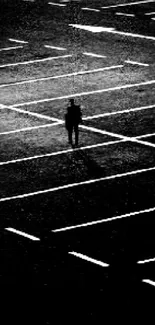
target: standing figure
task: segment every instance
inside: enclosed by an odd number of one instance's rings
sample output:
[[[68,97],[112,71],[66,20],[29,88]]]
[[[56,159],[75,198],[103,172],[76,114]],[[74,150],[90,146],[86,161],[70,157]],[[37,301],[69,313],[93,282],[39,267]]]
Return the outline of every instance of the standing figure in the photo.
[[[68,138],[69,144],[73,145],[73,140],[72,138],[73,134],[73,130],[75,133],[75,146],[78,146],[79,135],[79,131],[78,127],[80,122],[81,124],[82,120],[82,115],[81,110],[79,105],[75,105],[74,103],[74,99],[70,99],[70,106],[67,107],[67,112],[65,115],[65,125],[68,132]]]

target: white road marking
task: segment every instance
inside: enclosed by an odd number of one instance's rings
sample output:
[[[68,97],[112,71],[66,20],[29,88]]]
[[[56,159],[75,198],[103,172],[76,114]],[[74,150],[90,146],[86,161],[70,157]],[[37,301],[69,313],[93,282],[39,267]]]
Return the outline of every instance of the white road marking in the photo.
[[[114,140],[116,141],[111,141],[97,144],[93,145],[90,145],[73,149],[68,149],[51,153],[46,154],[42,155],[38,155],[30,157],[16,159],[8,161],[0,162],[0,166],[16,163],[18,163],[31,160],[37,159],[46,158],[50,157],[64,154],[71,153],[75,151],[81,151],[90,149],[95,148],[107,146],[112,145],[118,144],[122,142],[124,142],[124,140]]]
[[[149,64],[137,62],[137,61],[126,60],[125,62],[130,64],[144,66],[149,66]]]
[[[101,58],[106,58],[106,56],[92,53],[88,52],[83,52],[84,55],[89,56]]]
[[[0,64],[0,68],[11,67],[11,66],[26,65],[40,62],[44,62],[53,60],[67,58],[73,56],[71,55],[64,55],[62,56],[50,57],[42,59],[33,60],[27,61],[22,62],[12,63],[1,65]]]
[[[19,43],[27,44],[29,42],[26,41],[13,39],[11,38],[9,38],[9,41]]]
[[[141,260],[136,263],[139,264],[145,264],[150,262],[154,262],[155,260],[155,258],[150,258],[152,259]]]
[[[137,34],[126,32],[122,32],[115,30],[111,31],[107,31],[107,32],[120,35],[123,36],[131,37],[136,38],[140,38],[142,39],[153,40],[154,42],[155,38],[155,37],[151,36],[147,36],[139,34]]]
[[[155,133],[148,133],[150,134],[139,135],[141,136],[136,136],[137,139],[145,138],[150,137],[155,135]]]
[[[130,17],[135,17],[135,15],[133,14],[125,14],[127,13],[116,12],[115,15],[123,16]]]
[[[3,51],[8,51],[16,49],[23,48],[23,46],[15,46],[13,47],[2,48],[1,47],[0,52]]]
[[[19,108],[15,108],[17,107],[6,105],[1,106],[6,109],[7,109],[19,112],[20,113],[29,115],[39,118],[48,120],[56,122],[63,123],[61,120],[53,117],[49,117],[49,116],[34,112],[29,111],[22,109],[22,110]]]
[[[45,48],[47,48],[59,50],[61,51],[62,49],[62,51],[67,49],[65,48],[59,47],[48,45],[44,45]]]
[[[125,136],[111,132],[110,132],[96,128],[88,126],[83,125],[79,125],[79,127],[85,130],[91,131],[97,133],[105,135],[107,135],[121,139],[125,141],[127,141],[144,145],[145,146],[147,146],[155,148],[155,144],[151,143],[147,141],[143,141],[138,139],[135,137],[131,137]],[[40,115],[41,117],[41,114],[39,114],[27,111],[22,110],[13,106],[7,106],[8,109],[17,111],[23,113],[35,116]],[[53,118],[46,116],[46,119],[52,120],[56,122],[62,123],[63,125],[64,121],[63,120],[55,118]]]
[[[106,263],[95,259],[83,254],[72,251],[67,253],[69,254],[84,260],[88,262],[90,262],[97,265],[104,267],[108,267],[110,265]]]
[[[69,24],[69,26],[76,28],[81,29],[95,33],[105,32],[109,33],[116,34],[123,36],[131,37],[136,38],[140,38],[142,39],[153,40],[154,42],[155,38],[155,37],[151,36],[146,36],[144,35],[131,33],[127,32],[123,32],[115,30],[115,28],[108,28],[96,26],[83,25],[77,24]]]
[[[155,2],[155,0],[144,0],[142,1],[132,2],[119,4],[115,5],[113,5],[101,7],[103,9],[113,8],[118,7],[131,6],[135,5],[148,3]]]
[[[145,13],[145,15],[155,15],[155,12],[148,12],[150,13]]]
[[[79,127],[89,131],[95,132],[100,134],[107,135],[118,138],[118,139],[122,139],[122,140],[131,142],[144,145],[144,146],[148,146],[154,148],[155,148],[155,144],[153,143],[147,142],[149,141],[144,141],[140,140],[135,137],[130,137],[119,134],[113,133],[114,132],[109,132],[105,130],[103,130],[96,128],[83,125],[79,125],[81,126]]]
[[[109,32],[114,30],[115,28],[104,27],[92,26],[87,25],[73,24],[69,24],[69,26],[76,28],[81,29],[95,33],[105,32]]]
[[[79,93],[71,94],[57,97],[51,98],[42,99],[28,102],[25,102],[17,104],[12,105],[12,107],[18,107],[27,106],[40,103],[47,102],[51,102],[51,101],[67,99],[74,97],[78,97],[91,95],[101,93],[108,92],[125,89],[136,87],[151,85],[155,84],[155,80],[151,80],[149,81],[145,81],[140,83],[121,85],[123,86],[118,86],[110,88],[106,88],[92,91],[88,91]]]
[[[84,7],[82,8],[81,9],[85,11],[89,11],[100,12],[100,10],[98,9],[96,9]]]
[[[4,229],[10,232],[13,232],[14,233],[22,236],[32,240],[35,241],[40,241],[40,238],[30,235],[22,231],[17,230],[11,227],[6,228]]]
[[[144,106],[141,107],[128,109],[119,111],[104,113],[90,116],[84,117],[83,116],[83,120],[89,120],[96,119],[104,117],[116,115],[130,113],[130,112],[134,112],[138,111],[145,110],[153,108],[155,108],[155,104],[152,105]],[[136,138],[138,138],[137,135]]]
[[[47,4],[51,5],[63,7],[67,6],[64,4],[50,2]]]
[[[14,133],[26,132],[42,128],[46,128],[56,126],[62,124],[61,122],[54,122],[56,123],[48,124],[40,125],[36,126],[28,127],[23,128],[9,131],[2,132],[1,131],[0,136],[3,135],[16,134]]]
[[[155,281],[153,281],[149,279],[143,279],[142,282],[149,284],[153,286],[155,286]]]
[[[115,174],[110,176],[102,177],[104,178],[93,179],[76,183],[72,183],[56,187],[38,191],[33,192],[29,193],[21,194],[9,197],[5,197],[0,199],[0,202],[4,202],[14,200],[26,198],[31,197],[42,194],[50,193],[66,189],[68,189],[85,185],[93,184],[109,180],[117,179],[130,176],[137,175],[142,173],[154,171],[155,170],[155,166],[150,168],[135,170],[133,171],[120,174]],[[138,214],[140,213],[138,212],[134,212],[133,215]],[[152,211],[154,211],[155,209],[154,207]],[[122,217],[118,217],[116,218],[120,218]]]
[[[75,229],[83,227],[91,226],[108,222],[110,222],[118,220],[125,218],[131,217],[137,215],[153,212],[155,211],[155,207],[152,208],[138,211],[137,211],[114,217],[98,220],[90,222],[80,224],[72,226],[65,227],[52,230],[52,232],[60,232]]]
[[[75,76],[89,74],[96,73],[104,71],[112,70],[114,69],[123,68],[123,65],[116,65],[118,66],[113,66],[101,68],[96,69],[92,70],[88,70],[84,71],[75,72],[67,74],[54,76],[40,78],[27,80],[15,82],[11,82],[7,84],[0,84],[0,88],[15,86],[25,84],[33,83],[41,81],[46,81],[54,79],[65,78]]]
[[[155,18],[150,18],[153,20],[155,20]]]

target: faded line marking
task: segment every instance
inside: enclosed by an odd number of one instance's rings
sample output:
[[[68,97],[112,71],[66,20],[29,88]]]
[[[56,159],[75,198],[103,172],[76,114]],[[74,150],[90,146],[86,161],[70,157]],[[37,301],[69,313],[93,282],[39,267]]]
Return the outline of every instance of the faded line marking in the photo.
[[[70,252],[67,253],[71,255],[72,255],[88,262],[90,262],[97,265],[104,267],[108,267],[110,265],[106,263],[95,259],[83,254],[72,251]]]
[[[85,92],[78,93],[61,96],[53,98],[49,98],[43,99],[27,102],[25,102],[17,104],[12,105],[12,107],[21,107],[27,105],[31,105],[45,102],[49,102],[57,100],[61,100],[70,98],[75,97],[86,96],[101,93],[108,92],[125,89],[137,87],[151,85],[155,84],[155,80],[151,80],[149,81],[133,84],[128,84],[120,86],[118,86],[111,88],[97,90]]]
[[[155,211],[155,207],[152,208],[138,211],[137,211],[118,216],[105,219],[98,220],[90,222],[80,224],[72,226],[65,227],[52,230],[52,232],[60,232],[64,231],[71,230],[84,227],[91,226],[108,222],[110,222],[123,219],[123,218],[127,218],[133,216],[148,213],[153,212]]]
[[[114,140],[116,141],[111,141],[97,144],[93,145],[90,145],[82,147],[72,149],[68,149],[60,151],[50,153],[42,155],[38,155],[30,157],[16,159],[8,161],[0,162],[0,166],[6,165],[14,163],[18,163],[27,161],[37,159],[46,158],[63,154],[71,153],[75,151],[79,151],[86,150],[94,148],[102,147],[112,145],[118,144],[122,142],[124,142],[124,140]]]
[[[17,230],[14,228],[8,227],[10,228],[5,228],[5,230],[6,230],[13,233],[17,234],[32,240],[35,241],[40,241],[40,238],[30,235],[22,231]]]
[[[0,68],[11,67],[11,66],[26,65],[40,62],[44,62],[58,59],[71,57],[73,55],[62,55],[64,56],[50,57],[42,59],[33,60],[21,62],[13,63],[8,64],[0,65]]]
[[[155,167],[151,167],[151,168],[136,170],[133,171],[120,174],[116,174],[114,175],[108,176],[101,178],[84,181],[77,183],[72,183],[61,186],[56,187],[38,191],[33,192],[29,193],[21,194],[9,197],[5,197],[0,199],[0,202],[4,202],[13,200],[26,198],[42,194],[50,193],[62,190],[80,186],[92,184],[104,181],[122,178],[124,177],[131,176],[139,174],[146,172],[154,171],[155,169]],[[137,214],[139,213],[135,213],[133,214]]]

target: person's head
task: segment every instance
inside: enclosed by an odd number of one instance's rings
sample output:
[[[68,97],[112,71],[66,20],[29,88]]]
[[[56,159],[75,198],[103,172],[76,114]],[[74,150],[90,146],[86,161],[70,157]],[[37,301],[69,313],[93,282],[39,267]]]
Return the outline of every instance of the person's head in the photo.
[[[74,105],[74,99],[72,98],[70,99],[69,100],[71,105]]]

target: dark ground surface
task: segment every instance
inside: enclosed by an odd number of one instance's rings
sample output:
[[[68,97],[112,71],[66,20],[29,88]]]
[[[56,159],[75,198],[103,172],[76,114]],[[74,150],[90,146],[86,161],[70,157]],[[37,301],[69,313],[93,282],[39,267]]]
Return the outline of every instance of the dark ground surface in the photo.
[[[106,142],[119,140],[116,135],[132,137],[155,133],[155,112],[154,107],[145,110],[101,117],[83,121],[83,126],[98,128],[98,132],[80,128],[80,147],[97,145],[89,149],[66,151],[70,149],[64,125],[58,125],[13,133],[8,132],[24,128],[54,123],[53,121],[11,110],[13,104],[22,109],[62,120],[68,103],[66,99],[44,102],[44,100],[61,96],[154,80],[155,41],[125,37],[103,33],[95,34],[78,29],[70,28],[68,24],[92,25],[106,27],[114,27],[118,30],[145,35],[155,36],[155,23],[150,16],[145,16],[146,12],[155,11],[155,3],[133,6],[104,9],[98,13],[80,10],[84,6],[98,9],[102,6],[112,5],[121,1],[76,1],[66,3],[66,7],[49,6],[47,1],[1,1],[0,21],[1,27],[0,48],[22,45],[10,42],[8,37],[28,41],[22,49],[0,52],[0,65],[68,54],[74,55],[68,58],[11,67],[0,68],[0,85],[19,81],[65,74],[79,71],[96,69],[114,65],[123,64],[123,68],[100,72],[81,76],[42,81],[34,83],[0,88],[0,103],[9,106],[0,110],[0,178],[1,182],[0,195],[0,288],[9,293],[3,301],[4,305],[15,307],[12,312],[5,314],[5,322],[13,320],[22,324],[52,324],[55,316],[58,323],[70,320],[87,321],[93,320],[95,324],[105,319],[119,321],[123,318],[123,310],[131,321],[152,314],[154,306],[154,287],[142,282],[143,278],[155,281],[155,263],[137,264],[138,261],[155,257],[154,212],[144,213],[106,222],[104,220],[134,212],[154,208],[155,196],[155,170],[138,172],[142,169],[154,168],[155,164],[154,147],[129,141],[104,146]],[[130,109],[154,104],[154,84],[78,97],[75,101],[82,105],[84,117]],[[73,251],[83,254],[111,265],[105,268],[68,254]],[[5,227],[11,227],[38,237],[41,241],[35,242],[7,231]],[[53,232],[57,229],[100,220],[104,221],[98,224],[59,232]],[[8,161],[63,151],[64,153],[14,163],[2,164]],[[24,198],[11,199],[11,197],[60,187],[67,186],[52,192],[34,195]],[[135,171],[135,175],[126,175],[117,178],[100,180],[105,177]],[[44,44],[65,47],[67,51],[60,51],[45,48]],[[101,59],[84,56],[86,51],[107,56]],[[126,64],[127,59],[149,64],[148,67]],[[99,180],[92,184],[83,184],[67,188],[68,184],[83,182],[95,179]],[[118,12],[133,13],[137,16],[133,18],[114,15]],[[155,144],[155,134],[140,139]],[[99,133],[104,130],[114,134],[110,135]],[[26,103],[42,99],[42,103]],[[18,300],[13,299],[15,291],[18,295]],[[27,301],[23,300],[26,294],[30,295]],[[18,318],[21,311],[23,318]]]

